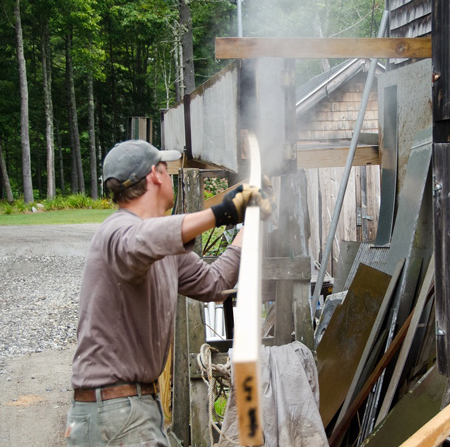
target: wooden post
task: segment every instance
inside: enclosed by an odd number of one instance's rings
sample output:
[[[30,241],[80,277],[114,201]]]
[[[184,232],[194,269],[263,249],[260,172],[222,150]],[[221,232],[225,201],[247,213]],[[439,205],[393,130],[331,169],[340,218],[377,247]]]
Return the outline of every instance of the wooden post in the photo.
[[[304,257],[308,252],[307,247],[309,232],[306,201],[305,180],[303,172],[299,171],[294,174],[286,174],[281,177],[281,190],[279,207],[280,249],[279,256],[290,258]],[[275,344],[280,345],[292,342],[292,332],[295,332],[295,339],[302,342],[312,350],[314,349],[314,334],[309,301],[310,297],[310,281],[297,281],[281,280],[277,282],[276,295],[276,303]],[[309,265],[305,277],[310,278],[311,270]]]
[[[185,372],[189,370],[188,329],[187,322],[187,308],[186,297],[179,295],[177,302],[174,339],[173,393],[172,400],[172,425],[169,437],[172,446],[177,446],[179,439],[185,447],[189,445],[190,404],[189,375]],[[178,199],[182,201],[183,191],[182,170],[180,170],[180,174],[178,178]],[[173,432],[175,437],[171,436]]]
[[[450,132],[450,59],[448,49],[448,42],[450,38],[450,4],[445,0],[433,0],[432,9],[432,37],[433,45],[432,49],[433,83],[432,95],[433,101],[433,153],[432,157],[433,175],[435,259],[436,268],[435,273],[436,313],[437,355],[439,372],[450,378],[450,321],[449,317],[450,307],[450,278],[448,274],[450,266],[450,250],[448,242],[448,236],[450,229],[450,146],[447,139]]]
[[[205,340],[204,309],[203,303],[192,299],[180,296],[178,300],[175,333],[175,340],[173,416],[172,432],[187,446],[204,447],[209,446],[208,417],[208,404],[207,389],[200,376],[195,378],[190,376],[190,363],[196,362],[196,356]],[[203,208],[203,185],[201,175],[198,169],[186,169],[180,172],[181,181],[179,187],[179,193],[182,197],[182,212],[187,213],[199,211]],[[201,255],[202,246],[200,236],[196,240],[194,251]],[[191,424],[191,434],[189,438],[189,424]]]
[[[209,421],[208,412],[208,401],[207,388],[201,378],[190,378],[191,436],[191,445],[194,447],[204,447],[209,446],[209,438],[208,425]],[[196,357],[199,352],[202,345],[205,341],[204,306],[202,302],[187,298],[188,342],[188,350],[191,363],[196,361]],[[195,212],[203,209],[203,183],[199,169],[185,169],[183,172],[183,209],[185,213]],[[194,251],[201,256],[202,250],[201,237],[199,236],[196,240]],[[183,375],[187,371],[181,372]]]

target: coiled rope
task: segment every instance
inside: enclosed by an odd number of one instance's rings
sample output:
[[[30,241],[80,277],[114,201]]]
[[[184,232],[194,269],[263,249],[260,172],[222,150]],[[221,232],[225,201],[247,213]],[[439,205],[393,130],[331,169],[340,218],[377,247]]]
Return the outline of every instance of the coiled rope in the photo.
[[[212,352],[220,352],[206,343],[201,346],[200,352],[197,356],[197,361],[202,374],[202,378],[208,388],[209,429],[210,445],[214,446],[213,432],[213,428],[228,441],[238,446],[239,444],[225,435],[217,425],[214,419],[214,415],[218,420],[223,418],[219,415],[218,415],[215,409],[215,401],[221,394],[225,395],[225,388],[231,389],[231,364],[229,356],[226,364],[212,364]]]

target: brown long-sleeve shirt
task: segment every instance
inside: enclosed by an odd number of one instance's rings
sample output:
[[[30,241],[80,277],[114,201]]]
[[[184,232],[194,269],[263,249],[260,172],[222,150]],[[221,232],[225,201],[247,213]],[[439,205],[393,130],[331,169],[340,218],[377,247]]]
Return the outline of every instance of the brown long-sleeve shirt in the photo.
[[[212,265],[205,264],[192,250],[194,243],[182,244],[181,226],[184,215],[178,215],[143,220],[125,209],[121,209],[104,221],[92,240],[88,253],[81,287],[78,332],[78,344],[73,363],[72,387],[77,388],[89,388],[103,386],[117,382],[153,382],[161,373],[165,364],[173,334],[177,297],[179,293],[202,301],[220,300],[219,292],[234,286],[237,281],[240,256],[240,248],[231,245]]]

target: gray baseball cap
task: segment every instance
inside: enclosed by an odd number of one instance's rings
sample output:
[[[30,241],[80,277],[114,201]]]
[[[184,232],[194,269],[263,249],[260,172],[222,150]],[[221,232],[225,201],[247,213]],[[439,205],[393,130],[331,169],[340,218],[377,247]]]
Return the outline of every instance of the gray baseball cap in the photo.
[[[144,140],[130,140],[119,143],[109,151],[104,160],[103,167],[103,177],[105,182],[110,178],[114,178],[121,182],[124,188],[131,186],[149,174],[152,168],[160,162],[174,161],[181,158],[181,152],[174,150],[160,150]]]

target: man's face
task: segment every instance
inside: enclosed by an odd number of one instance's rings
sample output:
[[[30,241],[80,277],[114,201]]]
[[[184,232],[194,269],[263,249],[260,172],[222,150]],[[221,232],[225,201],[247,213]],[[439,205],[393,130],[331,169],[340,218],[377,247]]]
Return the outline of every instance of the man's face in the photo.
[[[172,208],[174,203],[173,200],[173,191],[172,180],[167,170],[167,162],[160,162],[156,168],[160,174],[162,183],[161,186],[161,199],[165,200],[166,206],[165,210]]]

